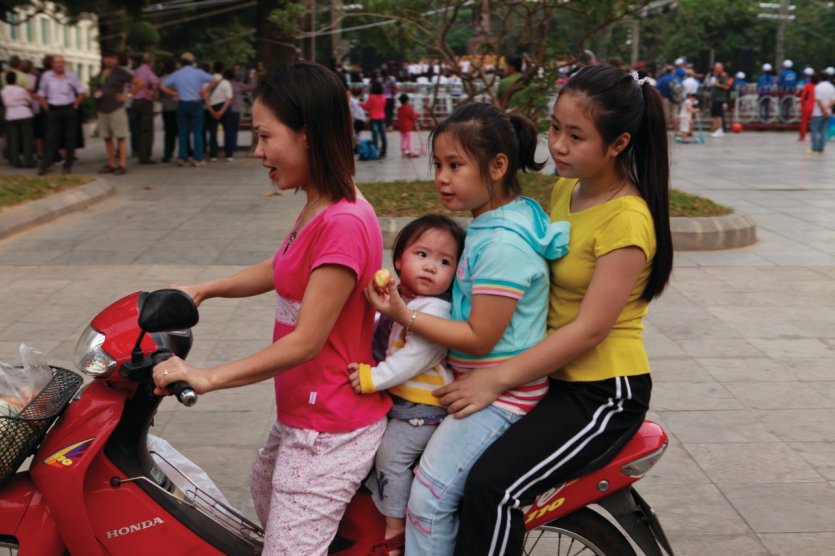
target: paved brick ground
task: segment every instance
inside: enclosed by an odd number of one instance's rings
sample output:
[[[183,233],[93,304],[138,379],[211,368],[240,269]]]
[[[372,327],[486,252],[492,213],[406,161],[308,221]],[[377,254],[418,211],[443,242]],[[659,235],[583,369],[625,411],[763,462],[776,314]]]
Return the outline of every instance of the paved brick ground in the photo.
[[[794,134],[746,133],[699,145],[673,146],[674,185],[689,192],[701,193],[758,219],[760,243],[732,251],[678,253],[670,290],[651,308],[646,334],[655,380],[652,416],[665,426],[672,439],[667,455],[638,487],[659,515],[679,555],[826,554],[835,546],[835,217],[835,146],[821,158],[807,156]],[[111,178],[117,193],[98,204],[0,242],[0,359],[13,359],[22,340],[48,352],[54,362],[68,366],[78,334],[100,308],[128,292],[223,275],[270,256],[304,201],[300,195],[262,196],[271,189],[257,160],[245,159],[188,170],[169,165],[132,166],[128,175]],[[251,457],[264,438],[274,413],[270,382],[206,396],[191,410],[166,401],[154,430],[206,468],[233,502],[252,515],[245,479]],[[247,300],[215,300],[203,305],[191,360],[208,366],[253,352],[271,340],[272,299],[269,295]],[[358,164],[357,181],[429,176],[428,160],[395,158]],[[103,163],[102,145],[93,138],[76,170],[91,173]]]

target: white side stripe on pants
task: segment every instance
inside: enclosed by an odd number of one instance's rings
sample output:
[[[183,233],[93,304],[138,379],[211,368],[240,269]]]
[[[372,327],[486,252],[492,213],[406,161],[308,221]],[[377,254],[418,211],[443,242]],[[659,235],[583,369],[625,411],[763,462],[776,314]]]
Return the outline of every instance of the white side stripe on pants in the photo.
[[[625,382],[626,400],[631,399],[632,395],[631,388],[627,377],[616,377],[616,389],[615,398],[611,398],[596,410],[591,420],[586,426],[567,442],[521,477],[506,490],[504,496],[497,509],[496,523],[490,548],[489,554],[504,554],[508,538],[511,509],[518,507],[519,503],[518,497],[534,485],[548,477],[572,458],[590,442],[604,431],[609,421],[614,415],[623,411],[623,404],[621,379]],[[570,449],[568,454],[542,473],[543,468],[550,465]],[[497,552],[497,546],[502,528],[504,532]],[[505,505],[512,497],[514,501],[512,506]]]

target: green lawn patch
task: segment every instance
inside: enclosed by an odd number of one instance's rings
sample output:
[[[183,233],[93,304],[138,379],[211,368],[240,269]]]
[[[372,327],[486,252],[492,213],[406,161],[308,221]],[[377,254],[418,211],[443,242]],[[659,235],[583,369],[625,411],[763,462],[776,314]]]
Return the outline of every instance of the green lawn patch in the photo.
[[[672,189],[670,193],[670,215],[674,217],[698,217],[721,216],[733,213],[732,209],[716,203],[709,199]]]
[[[42,176],[31,176],[0,174],[0,207],[6,207],[45,197],[55,193],[88,183],[92,182],[95,178],[83,175],[62,175],[58,174]]]
[[[438,213],[461,216],[463,214],[446,210],[438,197],[433,181],[412,181],[377,182],[358,184],[359,188],[374,207],[378,216],[384,217],[413,216],[431,213]],[[732,210],[705,198],[687,194],[676,190],[671,190],[670,209],[671,216],[704,217],[731,214]],[[535,173],[521,175],[522,190],[524,194],[538,201],[546,212],[550,212],[550,195],[555,182],[555,176]]]

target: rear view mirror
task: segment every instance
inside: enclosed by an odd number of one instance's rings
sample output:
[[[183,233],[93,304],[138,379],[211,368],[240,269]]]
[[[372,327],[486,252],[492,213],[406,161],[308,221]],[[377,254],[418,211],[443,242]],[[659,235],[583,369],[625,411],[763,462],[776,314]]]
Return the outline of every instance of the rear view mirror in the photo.
[[[199,322],[199,314],[196,306],[190,297],[185,292],[175,289],[162,289],[148,293],[142,304],[138,320],[138,324],[144,332],[161,332],[186,329],[191,328]]]

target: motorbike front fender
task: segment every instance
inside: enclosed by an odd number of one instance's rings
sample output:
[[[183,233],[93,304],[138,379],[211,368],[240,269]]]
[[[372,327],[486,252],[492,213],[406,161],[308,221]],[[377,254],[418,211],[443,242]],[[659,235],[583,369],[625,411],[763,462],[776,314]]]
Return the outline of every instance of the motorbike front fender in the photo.
[[[42,496],[26,473],[19,473],[13,477],[0,490],[0,535],[16,539],[19,546],[18,556],[62,556],[66,551],[55,522]]]

